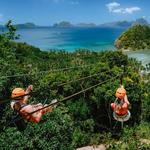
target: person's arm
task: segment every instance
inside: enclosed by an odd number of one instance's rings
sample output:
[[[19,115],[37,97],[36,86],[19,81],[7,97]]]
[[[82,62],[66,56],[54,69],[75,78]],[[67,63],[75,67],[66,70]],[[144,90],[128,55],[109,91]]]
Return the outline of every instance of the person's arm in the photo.
[[[128,100],[127,95],[125,95],[124,100],[125,103],[127,103],[127,105],[131,105],[130,104]],[[124,88],[124,86],[122,85],[119,86],[122,88]]]
[[[28,93],[32,92],[33,88],[33,85],[29,85],[25,92],[25,94],[30,94]],[[25,105],[28,101],[28,97],[29,99],[30,95],[28,95],[24,97],[23,102]]]
[[[127,95],[125,95],[124,100],[124,102],[128,104],[129,106],[130,104],[128,100]]]

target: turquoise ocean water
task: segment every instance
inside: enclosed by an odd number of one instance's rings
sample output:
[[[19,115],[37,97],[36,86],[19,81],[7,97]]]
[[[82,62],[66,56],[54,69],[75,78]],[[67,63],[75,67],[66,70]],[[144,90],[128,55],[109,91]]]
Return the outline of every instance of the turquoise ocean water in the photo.
[[[18,32],[21,36],[19,41],[23,42],[27,42],[27,43],[35,46],[40,48],[44,50],[57,49],[64,49],[67,51],[73,51],[77,49],[82,48],[88,49],[96,51],[106,50],[110,50],[115,49],[114,44],[115,39],[124,31],[123,29],[105,28],[37,28],[35,29],[20,29]]]
[[[21,36],[19,40],[17,41],[25,42],[34,46],[41,48],[41,50],[49,50],[53,49],[64,50],[71,52],[72,52],[77,49],[82,48],[91,50],[96,51],[100,51],[113,50],[115,49],[114,44],[114,42],[121,33],[125,31],[125,29],[111,28],[35,28],[33,29],[22,29],[18,30],[18,32]],[[135,51],[137,52],[132,51],[125,53],[130,57],[131,57],[135,58],[140,61],[145,65],[145,64],[150,63],[150,51],[140,50],[142,51]]]

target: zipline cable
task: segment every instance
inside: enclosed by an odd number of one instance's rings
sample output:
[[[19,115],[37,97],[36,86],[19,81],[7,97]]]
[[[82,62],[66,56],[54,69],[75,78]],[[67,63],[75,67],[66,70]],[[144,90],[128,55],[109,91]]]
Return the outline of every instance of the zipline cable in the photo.
[[[88,65],[83,65],[72,67],[70,67],[66,68],[68,67],[64,68],[58,68],[54,69],[54,68],[47,71],[40,71],[37,73],[33,73],[29,74],[28,72],[28,74],[24,74],[12,75],[8,76],[10,75],[2,76],[1,75],[0,79],[7,78],[19,77],[26,76],[31,76],[39,74],[48,73],[53,72],[57,72],[66,71],[77,68],[84,68],[89,67],[94,65],[95,64],[92,64]]]
[[[97,76],[103,73],[107,73],[111,71],[110,70],[105,72],[100,72],[96,74],[87,76],[77,79],[68,81],[69,82],[62,83],[57,86],[60,87],[58,86],[63,86],[67,84],[68,84],[79,81],[87,79],[92,77]]]
[[[66,97],[61,100],[54,103],[52,103],[48,105],[34,111],[27,114],[28,115],[30,115],[44,109],[54,105],[65,101],[70,100],[70,98],[74,97],[78,95],[91,89],[103,84],[108,82],[109,81],[110,81],[117,78],[118,77],[120,76],[118,75],[116,75],[116,76],[112,78],[99,83],[90,87],[80,91],[71,95]]]
[[[76,80],[72,80],[68,82],[67,82],[57,85],[58,87],[61,86],[74,82],[80,81],[86,79],[99,75],[102,73],[107,73],[111,71],[109,70],[104,72],[103,72],[88,76],[80,78]],[[12,99],[15,100],[16,100],[25,96],[30,96],[28,95],[32,96],[37,94],[37,92],[33,92],[32,90],[32,92],[25,94],[21,96],[18,96]],[[8,101],[11,101],[9,100],[13,98],[11,98],[6,99],[0,100],[0,104],[4,103]],[[1,97],[1,99],[2,99],[2,98]]]

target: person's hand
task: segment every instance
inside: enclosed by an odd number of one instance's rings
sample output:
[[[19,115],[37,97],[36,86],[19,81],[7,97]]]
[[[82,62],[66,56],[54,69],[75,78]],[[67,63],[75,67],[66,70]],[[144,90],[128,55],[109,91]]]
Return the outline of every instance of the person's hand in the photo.
[[[122,85],[120,85],[120,88],[124,88],[124,86]]]
[[[121,108],[120,104],[119,106],[118,104],[115,109],[116,113],[120,113],[119,112]]]
[[[31,92],[33,89],[33,85],[29,85],[28,88]]]
[[[50,104],[54,104],[53,107],[56,108],[58,104],[57,102],[59,101],[57,99],[53,99],[55,100],[52,100]],[[56,103],[56,104],[55,105],[55,103]]]
[[[33,85],[29,85],[27,89],[26,90],[26,94],[30,93],[33,89]]]

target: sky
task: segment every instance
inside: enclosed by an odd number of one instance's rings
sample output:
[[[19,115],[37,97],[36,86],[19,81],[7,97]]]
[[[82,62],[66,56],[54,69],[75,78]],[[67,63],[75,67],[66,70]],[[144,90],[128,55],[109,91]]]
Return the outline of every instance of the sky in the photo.
[[[150,23],[150,0],[0,0],[0,24],[5,24],[7,21],[11,19],[16,24],[28,22],[32,22],[38,25],[44,25],[48,26],[61,21],[68,21],[72,23],[72,24],[83,23],[91,23],[100,24],[110,22],[128,20],[126,21],[131,21],[142,17],[149,21]]]

